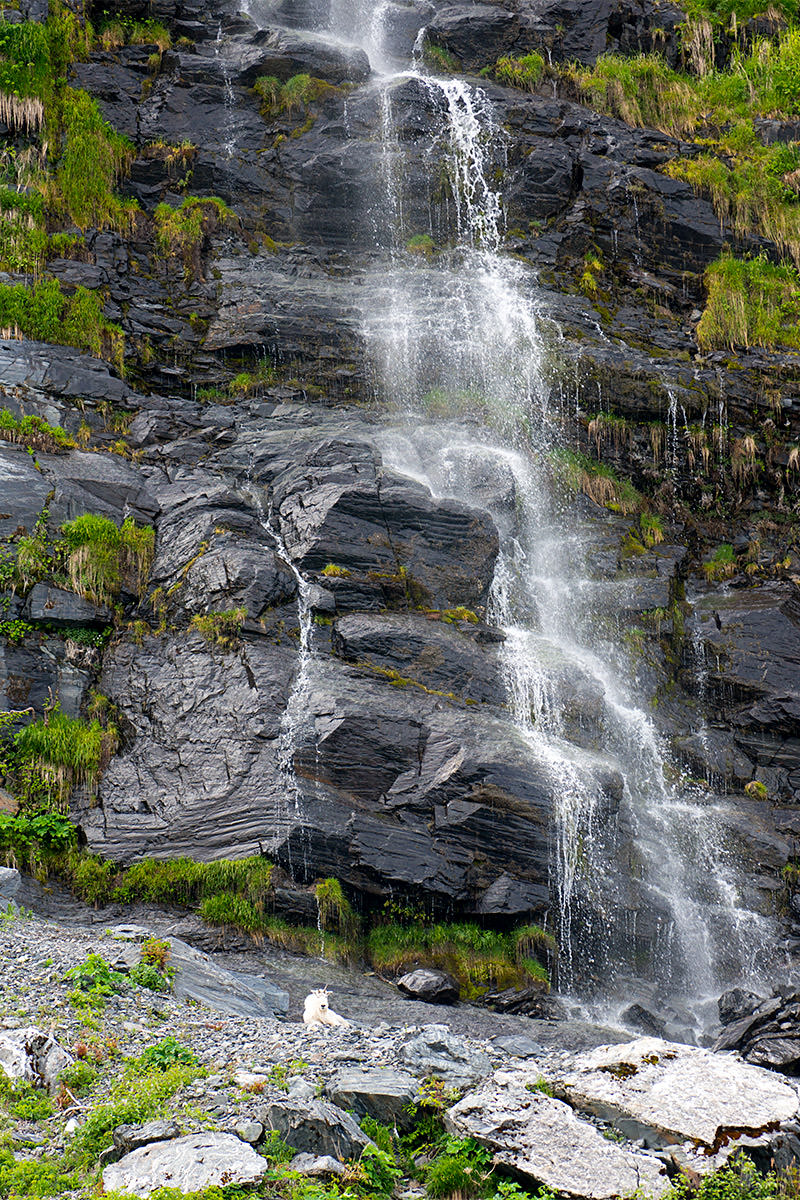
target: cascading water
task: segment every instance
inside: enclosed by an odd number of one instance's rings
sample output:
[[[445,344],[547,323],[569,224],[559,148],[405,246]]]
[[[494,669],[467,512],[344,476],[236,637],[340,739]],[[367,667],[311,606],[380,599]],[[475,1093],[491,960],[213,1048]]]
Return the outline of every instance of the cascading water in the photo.
[[[552,386],[559,334],[542,313],[531,268],[502,253],[504,205],[493,182],[505,162],[505,140],[485,93],[460,79],[435,79],[415,63],[398,73],[385,52],[384,3],[333,1],[326,33],[364,47],[381,76],[376,80],[381,147],[366,220],[376,232],[375,264],[362,289],[368,298],[362,330],[387,418],[379,440],[387,464],[426,483],[433,492],[490,508],[500,529],[501,547],[488,616],[505,630],[503,665],[511,711],[520,733],[551,775],[555,824],[553,875],[558,902],[561,989],[585,996],[599,985],[609,1003],[650,991],[695,1002],[717,994],[726,981],[753,982],[770,970],[773,942],[770,922],[752,911],[737,882],[735,855],[725,846],[723,801],[682,781],[650,716],[637,700],[624,654],[606,632],[616,583],[593,578],[586,564],[594,531],[573,502],[566,505],[558,481],[574,401],[563,377]],[[404,181],[404,141],[394,115],[394,92],[416,88],[435,126],[427,150],[430,173],[446,180],[442,195],[428,206],[428,229],[412,228]],[[667,448],[670,467],[676,466],[678,434],[675,403]],[[302,661],[293,698],[302,696]]]

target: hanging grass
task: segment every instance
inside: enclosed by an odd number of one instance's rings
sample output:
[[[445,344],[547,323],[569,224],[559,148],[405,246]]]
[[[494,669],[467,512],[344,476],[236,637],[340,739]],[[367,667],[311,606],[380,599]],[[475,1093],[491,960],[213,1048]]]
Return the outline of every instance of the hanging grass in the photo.
[[[155,238],[157,251],[166,259],[178,258],[183,261],[186,280],[201,276],[201,252],[204,239],[216,230],[221,224],[234,219],[234,214],[221,198],[191,196],[186,198],[177,209],[166,203],[159,204],[155,211]]]
[[[341,883],[336,878],[327,878],[317,883],[314,889],[319,911],[319,922],[322,930],[339,934],[348,939],[358,936],[360,924],[358,917],[344,894]]]
[[[59,426],[52,426],[41,418],[29,414],[16,419],[9,410],[2,408],[0,412],[0,439],[16,444],[23,445],[33,450],[52,453],[63,453],[75,446],[74,440]]]
[[[704,277],[707,291],[706,306],[697,328],[698,343],[702,349],[748,347],[756,345],[767,347],[781,345],[800,350],[800,274],[796,268],[787,264],[777,265],[760,256],[752,259],[739,259],[727,252],[708,268]]]
[[[69,298],[62,291],[57,279],[42,279],[32,289],[21,284],[13,285],[0,284],[0,329],[8,330],[31,339],[71,345],[112,362],[121,371],[124,351],[124,335],[121,329],[104,318],[102,296],[79,286]]]
[[[624,515],[630,515],[640,511],[644,503],[642,496],[629,481],[620,479],[612,469],[591,459],[578,451],[563,449],[551,452],[548,456],[555,478],[567,491],[584,494],[597,504]]]
[[[151,527],[138,525],[129,517],[120,528],[109,518],[94,514],[85,514],[61,526],[61,533],[68,553],[67,564],[73,590],[99,604],[112,604],[124,584],[137,593],[142,591],[146,583],[153,557],[155,534]]]
[[[105,727],[96,719],[89,722],[67,716],[57,706],[44,717],[22,728],[14,738],[15,768],[22,781],[22,789],[29,799],[43,800],[42,792],[46,793],[45,801],[61,808],[66,804],[74,787],[85,786],[92,790],[96,787],[101,772],[116,748],[118,737],[116,727],[110,723]]]

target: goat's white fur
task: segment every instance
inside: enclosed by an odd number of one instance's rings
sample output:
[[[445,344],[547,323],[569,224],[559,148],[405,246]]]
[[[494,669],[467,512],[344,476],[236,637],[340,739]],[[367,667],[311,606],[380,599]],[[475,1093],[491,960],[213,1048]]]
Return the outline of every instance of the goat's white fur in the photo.
[[[338,1014],[332,1011],[328,1006],[328,988],[313,991],[305,999],[303,1017],[304,1024],[311,1026],[344,1026],[349,1023]]]

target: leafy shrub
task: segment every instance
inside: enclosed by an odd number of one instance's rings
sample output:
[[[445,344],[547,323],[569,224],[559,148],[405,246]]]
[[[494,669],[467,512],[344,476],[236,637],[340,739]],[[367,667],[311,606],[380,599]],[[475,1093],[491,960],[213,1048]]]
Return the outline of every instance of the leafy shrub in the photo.
[[[19,1082],[13,1087],[11,1102],[9,1106],[10,1113],[19,1120],[28,1121],[46,1120],[53,1115],[54,1110],[52,1102],[47,1094],[33,1087],[29,1082]]]
[[[180,1044],[173,1035],[168,1035],[157,1043],[146,1048],[136,1061],[139,1067],[145,1070],[155,1068],[161,1071],[166,1071],[175,1066],[194,1066],[198,1065],[198,1059],[192,1050]]]
[[[96,953],[90,953],[84,963],[68,970],[63,977],[65,981],[74,981],[75,987],[69,994],[70,1001],[77,1007],[85,1006],[97,1008],[103,1008],[106,999],[125,990],[128,984],[124,975],[112,969],[103,957]]]

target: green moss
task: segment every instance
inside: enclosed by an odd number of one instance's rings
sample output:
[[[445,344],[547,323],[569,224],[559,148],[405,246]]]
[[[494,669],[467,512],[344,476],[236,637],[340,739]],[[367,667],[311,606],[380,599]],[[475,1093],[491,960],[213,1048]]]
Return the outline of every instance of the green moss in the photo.
[[[406,243],[406,248],[410,253],[423,256],[429,258],[433,255],[435,248],[435,244],[432,238],[426,234],[419,234],[411,237]]]
[[[350,570],[342,566],[332,563],[328,563],[323,569],[321,573],[324,577],[347,578],[351,576]]]
[[[577,451],[564,449],[551,452],[549,457],[555,478],[569,491],[585,494],[594,502],[613,511],[628,515],[640,511],[644,502],[642,496],[630,482],[619,478],[612,469]]]
[[[732,545],[724,543],[716,548],[710,559],[702,564],[703,573],[709,581],[719,581],[730,577],[736,573],[736,557]]]
[[[445,48],[427,39],[424,41],[423,54],[425,61],[433,68],[448,74],[458,73],[461,68],[461,64],[457,57]]]

